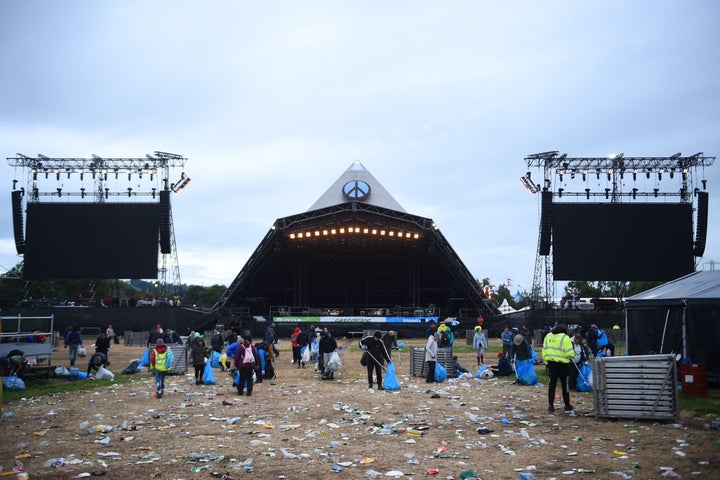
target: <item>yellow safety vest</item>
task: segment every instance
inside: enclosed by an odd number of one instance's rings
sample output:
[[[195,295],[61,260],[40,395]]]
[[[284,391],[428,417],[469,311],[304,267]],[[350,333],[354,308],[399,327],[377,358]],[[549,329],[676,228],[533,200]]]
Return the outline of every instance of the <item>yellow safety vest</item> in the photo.
[[[567,334],[561,333],[551,333],[547,334],[543,343],[542,356],[545,363],[552,361],[562,363],[569,363],[574,356],[574,350],[572,342]]]
[[[161,354],[154,348],[155,360],[155,369],[159,371],[167,371],[170,369],[167,364],[167,360],[168,350]]]

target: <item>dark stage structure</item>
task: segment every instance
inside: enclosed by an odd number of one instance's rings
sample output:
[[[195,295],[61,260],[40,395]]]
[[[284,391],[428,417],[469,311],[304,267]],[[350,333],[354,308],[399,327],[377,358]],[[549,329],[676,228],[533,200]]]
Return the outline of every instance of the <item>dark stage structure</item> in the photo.
[[[525,159],[528,167],[540,170],[540,180],[536,183],[530,170],[520,180],[532,194],[538,194],[541,209],[538,242],[530,312],[523,314],[534,326],[545,326],[567,316],[569,312],[557,312],[554,281],[604,281],[620,283],[630,281],[669,281],[695,272],[695,259],[703,255],[706,243],[709,194],[704,169],[714,163],[715,158],[699,153],[687,157],[679,153],[668,157],[626,157],[622,153],[604,157],[569,157],[556,151],[528,155]],[[593,320],[577,323],[599,323]]]
[[[407,213],[360,162],[354,162],[308,211],[277,219],[245,265],[213,309],[220,317],[252,318],[258,321],[274,321],[282,328],[302,322],[331,325],[338,332],[370,328],[424,331],[429,321],[450,318],[454,321],[475,323],[478,316],[493,317],[499,313],[432,219]],[[221,320],[226,325],[234,320]]]
[[[167,298],[177,294],[181,284],[176,252],[170,197],[171,193],[179,193],[191,181],[184,172],[185,158],[176,154],[157,152],[141,158],[103,158],[96,155],[86,158],[52,158],[42,155],[33,158],[20,154],[7,160],[17,170],[11,194],[16,251],[23,256],[22,279],[26,281],[50,281],[60,279],[158,279],[157,298]],[[184,169],[177,181],[171,183],[172,172],[179,168]]]

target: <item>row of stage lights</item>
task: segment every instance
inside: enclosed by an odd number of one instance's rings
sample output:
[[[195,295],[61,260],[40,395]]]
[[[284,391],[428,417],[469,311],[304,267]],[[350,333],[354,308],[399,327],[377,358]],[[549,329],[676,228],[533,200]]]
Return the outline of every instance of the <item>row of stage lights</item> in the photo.
[[[558,169],[557,173],[562,183],[564,175],[570,175],[571,179],[574,179],[576,175],[581,175],[584,182],[591,173],[586,169],[579,171],[576,169]],[[638,169],[633,169],[632,172],[633,181],[637,180],[638,175],[644,173],[647,179],[650,179],[654,172],[652,168],[647,168],[643,172]],[[660,167],[657,171],[658,180],[661,181],[664,173],[669,173],[670,178],[673,179],[676,172],[676,168],[671,168],[668,170]],[[610,181],[615,171],[612,168],[607,170],[607,180]],[[687,179],[688,168],[683,168],[681,171],[683,181]],[[625,168],[618,170],[621,179],[624,179],[624,175],[628,173]],[[595,171],[596,178],[599,180],[602,172],[601,168]]]
[[[288,234],[290,239],[294,239],[301,240],[305,238],[350,234],[360,234],[384,237],[414,239],[420,239],[420,233],[398,231],[372,228],[362,227],[341,227],[339,228],[335,228],[302,232],[292,233]]]
[[[111,169],[103,168],[97,171],[93,170],[89,172],[94,180],[98,174],[102,176],[104,180],[107,180],[110,169],[114,174],[116,180],[121,173],[128,175],[128,180],[131,180],[132,174],[136,174],[140,179],[145,174],[149,175],[151,182],[157,171],[153,168],[149,168],[149,164],[146,168],[139,168],[135,170],[130,168],[125,169],[115,168]],[[52,172],[59,181],[62,173],[67,174],[68,180],[73,173],[80,175],[80,179],[83,180],[86,173],[88,173],[85,169],[81,168],[74,169],[68,168],[64,169],[56,168],[51,169],[49,168],[32,168],[31,171],[34,181],[38,181],[38,173],[44,173],[46,180]]]
[[[639,188],[632,188],[630,194],[635,200],[639,192]],[[611,188],[605,188],[604,191],[605,198],[609,199],[611,192]],[[687,189],[681,188],[679,192],[680,197],[684,198],[687,194]],[[660,194],[660,188],[653,188],[653,193],[654,197],[658,197]],[[585,188],[585,193],[586,199],[590,199],[591,194],[589,188]],[[565,190],[564,188],[558,188],[558,196],[562,197]],[[698,188],[694,188],[694,193],[696,196],[700,189]],[[705,185],[706,180],[703,180],[703,184]],[[662,195],[665,196],[665,194]]]

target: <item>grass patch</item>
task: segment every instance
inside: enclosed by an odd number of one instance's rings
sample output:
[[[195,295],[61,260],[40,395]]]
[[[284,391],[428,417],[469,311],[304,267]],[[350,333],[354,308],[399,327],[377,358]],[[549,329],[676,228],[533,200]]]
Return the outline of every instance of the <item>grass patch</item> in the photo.
[[[58,378],[30,380],[26,382],[26,390],[12,391],[3,390],[2,403],[6,405],[24,398],[38,397],[66,392],[84,391],[109,386],[115,384],[125,384],[140,380],[142,376],[116,374],[114,380],[75,379],[75,380]]]

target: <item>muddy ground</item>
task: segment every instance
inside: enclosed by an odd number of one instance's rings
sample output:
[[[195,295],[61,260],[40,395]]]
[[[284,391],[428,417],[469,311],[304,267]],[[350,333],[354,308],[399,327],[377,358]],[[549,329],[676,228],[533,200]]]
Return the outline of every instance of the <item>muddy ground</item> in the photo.
[[[297,369],[285,344],[276,365],[277,378],[255,386],[253,397],[238,396],[228,374],[215,369],[216,385],[196,386],[192,374],[169,376],[164,398],[155,399],[153,375],[145,369],[126,384],[20,400],[3,406],[4,417],[0,423],[0,463],[6,475],[15,467],[23,469],[31,478],[80,478],[99,475],[111,479],[152,478],[169,479],[250,478],[276,479],[373,478],[446,478],[514,479],[527,472],[539,479],[578,477],[590,479],[720,478],[720,430],[706,427],[719,417],[681,413],[680,422],[596,419],[592,393],[572,393],[572,400],[578,415],[547,414],[546,386],[521,386],[511,383],[515,378],[452,380],[439,384],[426,384],[423,378],[411,376],[409,348],[404,348],[394,363],[403,388],[397,392],[368,390],[365,369],[359,365],[359,349],[343,348],[343,368],[333,381],[322,381],[312,367]],[[117,374],[142,352],[142,348],[117,345],[110,350],[111,369]],[[461,363],[474,370],[475,355],[460,354]],[[62,349],[53,355],[53,365],[68,364]],[[351,340],[339,340],[341,346],[355,346]],[[407,346],[424,344],[423,340],[406,341]]]

